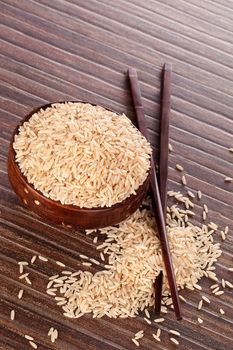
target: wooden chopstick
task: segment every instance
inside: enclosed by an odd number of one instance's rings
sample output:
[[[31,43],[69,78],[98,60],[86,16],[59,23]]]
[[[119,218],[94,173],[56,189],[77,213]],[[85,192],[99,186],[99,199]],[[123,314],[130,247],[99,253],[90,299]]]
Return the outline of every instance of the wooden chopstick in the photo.
[[[154,210],[154,214],[157,220],[158,231],[160,236],[161,246],[164,263],[166,271],[175,313],[178,320],[182,319],[181,315],[180,306],[177,288],[176,284],[174,271],[172,262],[172,258],[170,253],[168,240],[167,236],[163,210],[158,186],[154,161],[152,156],[151,160],[150,183],[152,198],[154,202],[153,208]],[[134,105],[135,110],[139,129],[142,133],[147,139],[149,141],[148,133],[144,114],[144,110],[142,105],[141,94],[137,76],[137,72],[134,68],[129,68],[128,73]]]
[[[169,64],[165,64],[163,68],[162,80],[161,95],[160,121],[160,136],[159,159],[159,188],[162,206],[165,220],[166,220],[167,194],[168,167],[169,141],[169,131],[171,95],[171,86],[172,66]],[[162,270],[157,277],[154,284],[155,292],[155,302],[154,309],[156,314],[159,315],[161,311],[162,294],[163,276]]]

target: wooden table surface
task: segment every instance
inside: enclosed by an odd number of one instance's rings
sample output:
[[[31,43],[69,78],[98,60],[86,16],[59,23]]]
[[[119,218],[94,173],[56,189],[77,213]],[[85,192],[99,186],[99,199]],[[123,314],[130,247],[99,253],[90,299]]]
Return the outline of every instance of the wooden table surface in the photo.
[[[24,337],[25,333],[34,336],[39,350],[54,349],[64,350],[95,349],[135,349],[130,337],[137,331],[144,328],[145,333],[140,349],[183,349],[228,350],[233,349],[233,313],[232,290],[226,287],[224,295],[217,297],[211,295],[209,287],[214,282],[204,279],[200,283],[204,290],[195,292],[187,291],[181,292],[187,299],[187,303],[182,303],[184,321],[177,322],[172,311],[165,316],[166,320],[161,326],[162,332],[161,343],[156,343],[151,336],[156,326],[148,325],[141,316],[134,319],[92,319],[91,314],[74,321],[64,318],[59,307],[54,304],[53,298],[44,293],[48,276],[61,270],[53,261],[61,260],[71,269],[77,270],[80,266],[79,252],[96,258],[97,253],[91,237],[77,232],[52,225],[28,211],[17,199],[9,184],[7,176],[7,155],[10,137],[16,125],[32,109],[48,102],[68,100],[86,100],[109,107],[134,119],[134,114],[126,74],[127,67],[134,66],[138,71],[151,141],[157,151],[159,122],[159,101],[161,68],[166,61],[173,64],[172,106],[170,136],[174,150],[169,158],[169,189],[180,190],[184,193],[189,189],[195,192],[199,189],[203,192],[203,199],[195,204],[195,222],[200,223],[203,203],[207,204],[210,211],[208,220],[216,222],[222,230],[227,224],[230,229],[227,239],[221,243],[223,253],[216,266],[217,275],[232,282],[232,273],[227,269],[233,266],[232,252],[233,236],[233,183],[224,183],[225,176],[233,176],[233,154],[227,150],[233,146],[233,0],[162,0],[120,0],[116,1],[106,0],[39,0],[1,0],[1,31],[0,74],[1,78],[0,163],[0,223],[0,349],[9,350],[32,349]],[[32,282],[31,286],[18,279],[18,260],[31,260],[34,254],[42,254],[50,259],[48,263],[38,261],[28,268]],[[187,190],[180,185],[180,174],[173,169],[177,162],[184,166],[188,184]],[[168,329],[177,329],[181,334],[179,348],[169,341]],[[47,336],[48,329],[53,326],[59,330],[59,338],[54,345]],[[209,295],[211,303],[198,312],[197,304],[202,294]],[[23,298],[18,301],[17,296],[20,287],[25,289]],[[10,309],[16,310],[15,321],[10,320]],[[219,314],[220,306],[226,311],[224,317]],[[204,320],[202,325],[197,325],[197,316]],[[217,242],[222,242],[218,233],[214,235]]]

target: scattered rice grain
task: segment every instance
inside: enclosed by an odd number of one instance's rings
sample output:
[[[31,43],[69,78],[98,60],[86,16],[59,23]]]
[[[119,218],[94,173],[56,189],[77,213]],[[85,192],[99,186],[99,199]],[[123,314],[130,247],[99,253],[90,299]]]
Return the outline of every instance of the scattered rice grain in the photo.
[[[12,309],[10,315],[11,320],[13,321],[15,318],[15,311],[16,310]]]
[[[139,342],[135,339],[133,338],[131,339],[135,345],[139,347]]]
[[[183,175],[181,179],[182,184],[185,186],[187,185],[187,181],[185,176]]]
[[[40,255],[38,257],[41,261],[48,262],[48,259],[47,258]]]
[[[187,193],[189,197],[194,198],[195,198],[195,195],[190,191],[187,192]]]
[[[207,218],[206,213],[204,210],[202,214],[203,220],[206,220],[206,216]]]
[[[176,335],[176,336],[180,336],[180,333],[178,331],[174,330],[169,330],[170,333]]]
[[[216,284],[214,284],[210,286],[210,289],[214,289],[218,287],[220,285]]]
[[[144,334],[144,332],[145,331],[142,330],[138,331],[136,334],[135,332],[134,339],[136,339],[137,340],[143,338]]]
[[[225,282],[225,286],[230,287],[228,288],[233,288],[233,284],[226,280]]]
[[[31,264],[32,264],[36,261],[37,257],[37,255],[34,255],[31,259]]]
[[[18,299],[21,299],[23,295],[24,291],[23,289],[20,289],[18,293]]]
[[[30,340],[29,343],[31,346],[32,347],[35,349],[37,349],[37,344],[34,342]]]
[[[206,296],[202,296],[202,298],[205,302],[210,303],[210,301]]]
[[[177,164],[176,165],[176,170],[181,171],[181,173],[184,169],[181,165]]]
[[[49,336],[53,333],[54,329],[54,327],[51,327],[48,332],[48,336]]]
[[[198,307],[197,307],[199,311],[201,309],[203,304],[203,300],[200,300],[198,304]]]
[[[222,290],[218,291],[214,293],[216,296],[220,296],[220,295],[224,294],[224,291],[220,291]]]
[[[179,345],[179,341],[172,337],[170,339],[174,344]]]
[[[185,301],[183,302],[187,302],[187,300],[181,295],[179,295],[180,300]]]
[[[94,236],[93,243],[96,244],[98,240],[98,236],[96,236],[95,238]]]
[[[149,318],[144,317],[144,320],[149,324],[153,323],[148,319]]]
[[[156,318],[158,319],[154,319],[155,324],[156,323],[159,323],[164,322],[165,319],[163,318]]]
[[[160,336],[159,338],[156,334],[152,333],[153,338],[159,342],[161,341]]]
[[[225,312],[221,307],[220,310],[219,310],[221,315],[224,315],[225,313]]]
[[[28,340],[32,340],[33,342],[34,338],[32,336],[25,334],[24,337]]]
[[[231,177],[225,177],[224,181],[227,182],[232,182],[233,180],[233,178]]]
[[[27,277],[29,274],[30,273],[24,273],[24,274],[19,276],[19,279],[23,279]]]
[[[103,262],[105,261],[105,258],[103,253],[101,251],[100,253],[100,257]]]
[[[90,261],[95,264],[98,265],[100,265],[100,262],[95,259],[91,258],[90,257]]]
[[[20,265],[27,266],[28,264],[28,262],[26,261],[19,261],[18,264]]]
[[[193,287],[199,290],[202,290],[202,287],[200,285],[196,284],[192,285],[195,286]]]
[[[90,258],[88,256],[81,254],[79,254],[79,257],[82,259],[88,260]]]
[[[224,231],[221,231],[221,237],[223,241],[226,239],[226,236]]]
[[[25,277],[25,281],[30,285],[32,284],[31,280],[27,277]]]
[[[200,201],[202,197],[202,192],[199,190],[198,189],[197,196]]]

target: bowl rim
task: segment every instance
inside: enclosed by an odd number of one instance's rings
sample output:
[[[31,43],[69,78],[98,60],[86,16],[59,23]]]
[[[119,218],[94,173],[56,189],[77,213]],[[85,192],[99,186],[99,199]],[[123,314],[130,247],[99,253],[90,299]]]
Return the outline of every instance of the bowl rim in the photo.
[[[12,134],[9,147],[9,154],[11,151],[13,156],[12,159],[16,170],[23,181],[25,186],[28,186],[32,192],[33,192],[43,200],[45,200],[49,203],[57,206],[61,208],[61,209],[74,210],[85,212],[95,211],[99,212],[104,211],[110,211],[114,208],[115,209],[119,208],[131,201],[131,198],[137,195],[137,193],[141,191],[145,184],[148,182],[150,173],[151,167],[148,169],[148,173],[143,183],[135,190],[136,194],[132,194],[124,199],[124,200],[109,207],[106,206],[102,207],[96,207],[90,208],[82,207],[82,208],[76,205],[70,204],[63,204],[59,201],[56,201],[50,198],[45,196],[40,190],[35,189],[35,187],[27,180],[26,176],[22,173],[16,160],[16,153],[13,146],[15,135],[17,135],[19,131],[20,126],[21,126],[27,121],[36,113],[43,109],[50,107],[54,104],[62,104],[70,102],[75,103],[83,103],[90,104],[94,106],[99,106],[119,115],[120,114],[105,106],[88,101],[74,100],[76,101],[61,101],[51,102],[37,107],[32,110],[22,118],[15,128]],[[8,159],[10,158],[8,154]],[[131,120],[129,119],[131,122],[133,124]]]

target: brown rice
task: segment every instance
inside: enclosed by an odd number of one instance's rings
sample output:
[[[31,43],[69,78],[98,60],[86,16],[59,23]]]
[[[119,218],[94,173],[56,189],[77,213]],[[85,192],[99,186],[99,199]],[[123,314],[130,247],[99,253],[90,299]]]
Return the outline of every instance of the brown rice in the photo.
[[[87,313],[92,313],[94,317],[101,317],[105,315],[112,317],[134,317],[142,310],[154,305],[154,279],[163,269],[164,275],[163,295],[170,295],[162,258],[159,238],[155,230],[155,221],[152,211],[148,209],[138,209],[131,217],[118,225],[100,229],[99,234],[104,236],[104,241],[95,248],[105,254],[105,270],[99,271],[94,274],[89,271],[81,271],[75,272],[75,276],[69,275],[61,277],[56,275],[51,278],[47,294],[64,297],[61,301],[61,306],[66,317],[77,318]],[[221,255],[220,244],[212,242],[212,231],[205,224],[201,227],[186,224],[183,220],[186,211],[173,206],[169,210],[173,217],[167,217],[167,228],[171,252],[173,257],[176,281],[179,289],[185,288],[202,290],[197,283],[204,276],[211,278],[216,278],[215,272],[207,270],[212,267],[217,258]],[[172,299],[168,296],[164,301],[164,306],[172,305]],[[155,323],[163,322],[164,318],[154,319]],[[83,266],[89,266],[89,262],[83,262]],[[146,317],[146,322],[151,321]]]
[[[63,204],[69,204],[87,208],[111,206],[122,201],[134,193],[146,179],[150,166],[150,159],[152,152],[151,146],[144,137],[124,114],[119,115],[99,106],[95,106],[85,103],[57,103],[36,113],[19,128],[19,132],[15,137],[13,145],[16,155],[16,160],[22,172],[30,183],[45,196],[55,201],[59,201]],[[41,205],[36,200],[34,204]]]

